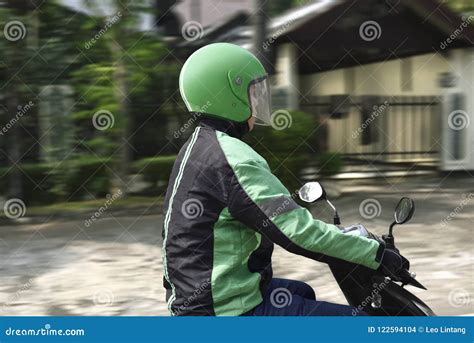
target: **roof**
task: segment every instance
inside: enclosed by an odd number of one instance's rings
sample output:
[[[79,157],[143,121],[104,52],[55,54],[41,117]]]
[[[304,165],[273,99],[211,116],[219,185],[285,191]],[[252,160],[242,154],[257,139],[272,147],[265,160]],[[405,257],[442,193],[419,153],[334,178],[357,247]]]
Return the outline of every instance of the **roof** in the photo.
[[[443,52],[454,48],[474,46],[474,17],[464,18],[452,11],[446,6],[435,0],[319,0],[291,10],[270,20],[267,26],[267,37],[273,49],[281,44],[289,42],[297,46],[300,52],[299,63],[300,72],[307,73],[396,58],[433,52]],[[234,43],[248,48],[252,46],[253,29],[250,18],[236,22],[228,21],[205,29],[201,39],[184,43],[185,46],[196,48],[214,42],[225,41]],[[363,37],[361,31],[365,24],[372,24],[371,30],[376,30],[374,37]],[[442,44],[455,35],[449,44]],[[472,25],[465,25],[468,21]]]
[[[71,10],[76,12],[81,13],[90,17],[105,17],[112,16],[116,13],[116,9],[112,0],[58,0],[59,4]],[[150,31],[154,30],[153,16],[149,13],[144,12],[140,14],[140,22],[137,26],[137,30],[144,31]]]

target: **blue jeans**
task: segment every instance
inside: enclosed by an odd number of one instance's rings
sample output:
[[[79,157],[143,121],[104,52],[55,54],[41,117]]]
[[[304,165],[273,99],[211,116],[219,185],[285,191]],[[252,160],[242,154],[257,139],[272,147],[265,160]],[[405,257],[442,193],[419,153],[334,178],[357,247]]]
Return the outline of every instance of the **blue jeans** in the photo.
[[[322,301],[317,301],[315,295],[314,290],[307,284],[303,282],[291,280],[274,278],[270,283],[269,287],[265,295],[262,303],[245,315],[262,316],[366,316],[367,314],[351,306],[335,304]]]

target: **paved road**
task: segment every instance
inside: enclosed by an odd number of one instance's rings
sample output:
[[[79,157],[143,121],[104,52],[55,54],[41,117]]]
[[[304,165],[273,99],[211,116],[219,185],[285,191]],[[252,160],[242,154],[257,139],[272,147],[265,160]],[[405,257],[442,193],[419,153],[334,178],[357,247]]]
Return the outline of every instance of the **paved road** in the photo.
[[[39,225],[0,226],[0,310],[2,315],[166,315],[162,285],[161,243],[160,234],[162,216],[150,215],[139,217],[107,217],[107,213],[89,228],[83,226],[83,221],[51,222]],[[409,195],[416,201],[417,211],[411,223],[396,229],[398,247],[412,261],[412,270],[417,272],[418,280],[427,286],[428,291],[412,290],[440,315],[465,315],[474,313],[473,229],[474,219],[474,179],[431,179],[389,180],[391,182],[339,183],[335,189],[329,189],[340,212],[343,223],[362,222],[375,232],[381,234],[385,232],[392,217],[392,210],[401,195]],[[318,299],[344,303],[344,299],[325,265],[294,255],[277,248],[274,254],[275,276],[303,280],[315,287]],[[374,198],[380,205],[372,219],[363,218],[359,209],[361,202]],[[314,215],[330,221],[330,213],[323,203],[312,208]],[[367,211],[365,218],[374,215]]]

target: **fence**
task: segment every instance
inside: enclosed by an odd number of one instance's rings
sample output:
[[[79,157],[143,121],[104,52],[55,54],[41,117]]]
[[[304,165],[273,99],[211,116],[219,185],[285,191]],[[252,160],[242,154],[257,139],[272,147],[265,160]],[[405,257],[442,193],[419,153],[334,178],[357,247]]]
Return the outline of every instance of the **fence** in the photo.
[[[424,164],[434,164],[438,163],[441,142],[440,113],[440,98],[433,96],[396,96],[392,97],[384,96],[359,96],[355,97],[340,95],[335,96],[321,96],[301,99],[300,105],[302,110],[319,116],[326,127],[327,137],[327,146],[329,151],[337,152],[349,159],[364,160],[374,162],[406,162]]]

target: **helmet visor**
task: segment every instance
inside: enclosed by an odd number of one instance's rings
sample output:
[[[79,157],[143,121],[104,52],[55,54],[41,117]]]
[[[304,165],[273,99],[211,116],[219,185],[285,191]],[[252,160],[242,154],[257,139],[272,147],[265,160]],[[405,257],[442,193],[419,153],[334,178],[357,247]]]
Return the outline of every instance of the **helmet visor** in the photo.
[[[263,125],[267,126],[271,125],[271,100],[269,84],[267,77],[260,79],[254,80],[249,87],[249,97],[251,108],[251,115],[256,118],[255,125]]]

